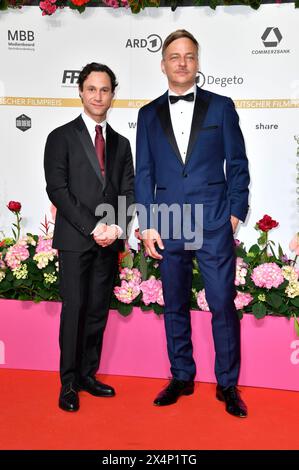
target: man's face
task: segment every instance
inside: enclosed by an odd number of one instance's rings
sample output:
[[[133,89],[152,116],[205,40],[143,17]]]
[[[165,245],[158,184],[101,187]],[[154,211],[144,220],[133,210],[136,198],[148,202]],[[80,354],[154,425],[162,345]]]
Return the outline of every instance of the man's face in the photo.
[[[196,74],[199,68],[198,59],[198,52],[195,44],[188,38],[179,38],[170,43],[170,44],[165,51],[161,64],[162,71],[165,73],[168,79],[169,87],[174,91],[183,92],[189,89],[195,82]]]
[[[105,120],[107,112],[111,105],[114,94],[111,87],[111,81],[109,75],[105,72],[96,72],[94,71],[89,74],[87,78],[83,84],[83,91],[79,90],[79,92],[83,105],[85,113],[94,120],[99,123]]]

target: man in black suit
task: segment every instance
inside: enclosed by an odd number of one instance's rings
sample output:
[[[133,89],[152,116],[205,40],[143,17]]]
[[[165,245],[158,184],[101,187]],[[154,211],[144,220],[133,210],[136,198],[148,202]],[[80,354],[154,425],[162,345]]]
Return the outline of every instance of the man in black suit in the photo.
[[[79,407],[78,390],[84,390],[95,396],[110,397],[116,395],[113,388],[96,380],[95,375],[99,366],[104,331],[107,319],[117,266],[118,251],[122,249],[123,241],[118,238],[125,238],[129,219],[125,217],[125,223],[102,223],[97,208],[101,204],[109,205],[117,213],[119,195],[125,198],[127,208],[134,202],[134,174],[130,144],[128,140],[113,130],[106,121],[106,116],[111,104],[117,84],[115,75],[106,65],[91,63],[83,68],[78,79],[79,93],[83,106],[83,113],[74,120],[56,129],[49,134],[46,144],[44,164],[48,196],[57,209],[53,243],[53,247],[58,249],[59,261],[60,290],[63,302],[62,307],[59,339],[61,352],[60,365],[61,389],[59,399],[59,407],[66,411],[77,411]]]

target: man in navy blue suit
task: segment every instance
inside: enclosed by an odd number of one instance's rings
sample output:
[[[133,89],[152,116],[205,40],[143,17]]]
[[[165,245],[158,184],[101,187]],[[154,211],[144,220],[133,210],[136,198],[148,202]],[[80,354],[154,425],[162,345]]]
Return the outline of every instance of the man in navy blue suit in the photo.
[[[137,131],[136,172],[135,186],[136,202],[144,209],[139,211],[139,223],[147,253],[160,262],[165,308],[164,314],[168,353],[171,366],[172,379],[153,401],[156,406],[165,406],[175,403],[181,395],[191,395],[194,390],[194,379],[196,372],[191,338],[190,301],[192,282],[192,259],[196,256],[204,281],[206,297],[212,314],[212,329],[216,354],[215,371],[217,380],[216,397],[225,403],[227,412],[239,417],[247,417],[247,409],[237,387],[240,364],[240,324],[234,303],[236,292],[234,283],[235,275],[235,256],[233,235],[240,220],[244,222],[248,209],[248,196],[249,174],[244,142],[232,99],[196,87],[196,76],[199,69],[197,40],[187,30],[177,30],[168,36],[163,43],[161,69],[168,79],[169,91],[139,110]],[[175,207],[180,209],[180,215],[168,212],[169,224],[165,232],[166,211],[160,211],[161,206],[168,208]],[[188,243],[184,229],[186,225],[191,227],[196,242]]]

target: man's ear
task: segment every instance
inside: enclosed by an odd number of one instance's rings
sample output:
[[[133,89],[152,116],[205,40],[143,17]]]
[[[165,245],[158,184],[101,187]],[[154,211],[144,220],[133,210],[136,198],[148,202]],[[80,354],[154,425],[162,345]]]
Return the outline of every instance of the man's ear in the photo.
[[[165,70],[164,59],[162,59],[161,62],[161,69],[164,74],[166,73]]]

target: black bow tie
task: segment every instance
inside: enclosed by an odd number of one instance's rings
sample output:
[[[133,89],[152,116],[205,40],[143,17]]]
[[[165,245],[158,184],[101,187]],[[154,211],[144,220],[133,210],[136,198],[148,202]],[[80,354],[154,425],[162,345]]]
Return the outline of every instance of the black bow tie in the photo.
[[[190,102],[194,101],[194,93],[192,92],[186,95],[177,95],[179,96],[173,95],[169,95],[169,100],[171,104],[173,104],[180,100],[182,100]]]

